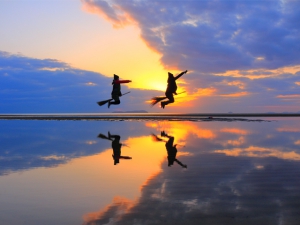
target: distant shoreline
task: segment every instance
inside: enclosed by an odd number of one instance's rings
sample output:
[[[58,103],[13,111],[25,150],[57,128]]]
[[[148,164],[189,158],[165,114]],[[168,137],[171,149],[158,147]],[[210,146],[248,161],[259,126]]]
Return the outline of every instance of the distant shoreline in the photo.
[[[246,118],[259,117],[263,118],[272,117],[300,117],[300,113],[184,113],[186,114],[180,113],[43,113],[39,114],[31,113],[26,114],[0,114],[0,120],[106,120],[110,121],[111,120],[178,120],[182,121],[197,120],[195,121],[204,120],[220,120],[228,118],[231,120],[234,118],[240,118],[236,120],[241,120],[241,118]]]

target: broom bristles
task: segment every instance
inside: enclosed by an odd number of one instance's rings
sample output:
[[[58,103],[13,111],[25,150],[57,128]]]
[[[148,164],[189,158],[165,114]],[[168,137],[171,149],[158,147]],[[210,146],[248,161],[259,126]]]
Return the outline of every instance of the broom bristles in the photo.
[[[167,98],[168,97],[153,97],[150,102],[151,105],[153,106],[159,102]]]
[[[164,140],[160,138],[156,135],[152,133],[151,136],[152,136],[152,140],[156,142],[164,141]]]
[[[114,99],[108,99],[110,100],[106,100],[97,102],[99,106],[100,105],[101,106],[107,103],[112,100]]]
[[[107,139],[107,140],[111,140],[111,139],[104,135],[100,133],[98,136],[98,138]]]
[[[165,99],[167,99],[167,97],[165,96],[161,97],[154,97],[150,100],[150,104],[153,106],[159,102]],[[177,94],[178,95],[186,92],[184,91]]]

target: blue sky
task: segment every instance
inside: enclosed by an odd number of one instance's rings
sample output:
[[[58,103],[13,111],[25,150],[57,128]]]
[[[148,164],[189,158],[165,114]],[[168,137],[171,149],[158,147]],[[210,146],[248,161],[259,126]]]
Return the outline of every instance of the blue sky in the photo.
[[[0,97],[7,100],[0,102],[0,113],[27,112],[107,112],[117,110],[143,110],[161,112],[300,112],[300,77],[300,38],[300,1],[260,1],[226,0],[206,1],[152,1],[84,0],[42,1],[16,0],[10,1],[0,0],[0,36]],[[176,103],[163,110],[157,107],[150,108],[146,101],[157,95],[164,95],[168,71],[178,73],[186,69],[190,71],[177,82],[181,91],[186,91],[185,95],[175,96]],[[131,95],[123,98],[122,104],[110,109],[97,106],[94,102],[110,97],[111,80],[114,73],[119,74],[121,78],[134,80],[124,90],[131,89]],[[48,98],[61,95],[66,97],[40,101],[36,96],[45,96],[46,88],[53,88],[46,93]],[[30,108],[19,109],[20,100]],[[38,83],[43,83],[45,90],[39,90]],[[73,85],[77,85],[76,92]],[[62,88],[64,93],[69,95],[62,95]]]

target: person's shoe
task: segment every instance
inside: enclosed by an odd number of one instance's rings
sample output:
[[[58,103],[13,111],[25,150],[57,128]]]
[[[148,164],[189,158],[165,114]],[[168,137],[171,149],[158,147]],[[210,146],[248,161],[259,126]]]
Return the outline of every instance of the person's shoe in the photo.
[[[108,107],[109,109],[111,104],[109,100],[108,105]]]
[[[165,103],[163,102],[161,102],[161,108],[165,109],[163,108],[165,108]]]

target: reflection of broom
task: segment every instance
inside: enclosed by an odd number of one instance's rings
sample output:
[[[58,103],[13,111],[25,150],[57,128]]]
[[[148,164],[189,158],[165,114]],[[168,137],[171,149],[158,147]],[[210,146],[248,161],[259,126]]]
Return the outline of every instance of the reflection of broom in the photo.
[[[159,141],[165,142],[166,142],[166,141],[160,138],[156,135],[152,133],[151,136],[152,136],[152,140],[155,142],[161,142]]]
[[[156,135],[152,133],[151,136],[153,141],[156,142],[167,142],[167,141],[161,138],[160,138]],[[179,144],[175,144],[176,147],[177,145],[181,147],[186,147],[183,145]]]
[[[159,102],[165,99],[167,99],[167,97],[166,96],[162,97],[163,96],[159,97],[153,97],[150,101],[151,106],[153,106]],[[177,94],[178,95],[186,92],[184,91]]]
[[[108,137],[103,134],[100,133],[98,136],[98,138],[104,139],[108,140],[113,141],[113,139]],[[119,143],[126,147],[130,147],[129,146],[123,143]]]

